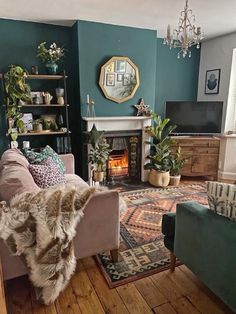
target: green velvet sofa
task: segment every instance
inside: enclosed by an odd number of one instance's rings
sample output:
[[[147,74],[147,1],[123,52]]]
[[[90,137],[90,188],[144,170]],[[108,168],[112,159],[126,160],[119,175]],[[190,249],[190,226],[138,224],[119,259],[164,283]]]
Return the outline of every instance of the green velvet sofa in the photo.
[[[164,244],[171,252],[172,270],[174,270],[173,264],[175,261],[175,256],[190,269],[220,298],[236,313],[236,223],[216,213],[201,205],[194,202],[186,202],[177,205],[176,213],[168,213],[163,216],[162,227],[162,231],[164,235]]]

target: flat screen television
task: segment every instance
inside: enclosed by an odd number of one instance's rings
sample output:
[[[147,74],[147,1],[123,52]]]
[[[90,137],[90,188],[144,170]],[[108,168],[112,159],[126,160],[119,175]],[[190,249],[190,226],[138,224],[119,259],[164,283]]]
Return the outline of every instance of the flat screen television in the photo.
[[[205,102],[201,101],[197,102],[183,101],[167,101],[166,104],[166,117],[170,119],[170,125],[176,124],[177,126],[173,133],[176,134],[220,134],[221,132],[222,116],[223,102]]]

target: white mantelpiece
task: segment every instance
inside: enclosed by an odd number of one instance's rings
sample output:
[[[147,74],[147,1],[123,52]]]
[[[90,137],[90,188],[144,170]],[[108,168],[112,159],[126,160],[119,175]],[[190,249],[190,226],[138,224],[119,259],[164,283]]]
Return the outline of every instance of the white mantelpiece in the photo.
[[[233,135],[222,135],[221,138],[220,150],[219,167],[218,175],[219,179],[227,180],[236,181],[236,159],[235,155],[236,151],[236,134],[231,134]]]
[[[151,126],[151,117],[144,117],[124,116],[120,116],[116,117],[112,116],[113,117],[83,117],[83,120],[86,121],[86,127],[87,131],[90,131],[94,123],[97,129],[101,131],[121,131],[142,130],[142,145],[141,168],[141,179],[143,182],[147,181],[148,172],[144,168],[144,164],[147,162],[145,157],[149,154],[150,146],[146,142],[149,138],[144,130],[146,126]]]

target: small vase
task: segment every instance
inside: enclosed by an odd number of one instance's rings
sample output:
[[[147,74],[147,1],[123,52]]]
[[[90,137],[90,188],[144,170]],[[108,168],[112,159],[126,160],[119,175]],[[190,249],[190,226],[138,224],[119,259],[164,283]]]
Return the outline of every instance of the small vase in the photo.
[[[57,74],[58,65],[57,64],[52,62],[53,63],[49,63],[45,64],[46,70],[47,68],[47,73],[51,75],[53,75]]]

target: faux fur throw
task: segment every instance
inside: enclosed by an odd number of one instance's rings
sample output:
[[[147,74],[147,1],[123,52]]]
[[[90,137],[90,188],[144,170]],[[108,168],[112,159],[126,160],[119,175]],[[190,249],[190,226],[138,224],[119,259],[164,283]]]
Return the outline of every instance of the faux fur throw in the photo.
[[[11,202],[9,207],[6,207],[4,203],[1,203],[0,218],[0,237],[6,242],[8,246],[14,254],[23,257],[27,265],[30,279],[34,286],[38,300],[46,304],[53,302],[58,296],[60,292],[64,289],[75,270],[76,262],[72,241],[76,233],[76,226],[83,216],[83,209],[94,192],[95,188],[89,188],[81,191],[75,187],[65,185],[33,193],[26,193],[15,197]]]

